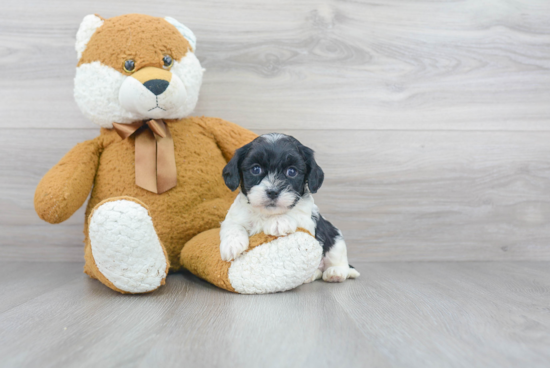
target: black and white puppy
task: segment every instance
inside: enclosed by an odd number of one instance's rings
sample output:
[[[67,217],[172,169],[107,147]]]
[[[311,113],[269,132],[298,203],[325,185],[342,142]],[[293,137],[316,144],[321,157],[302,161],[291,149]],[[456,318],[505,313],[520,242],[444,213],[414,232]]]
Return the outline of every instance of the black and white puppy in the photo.
[[[295,232],[298,227],[304,228],[314,235],[323,248],[323,260],[310,282],[322,277],[327,282],[342,282],[349,278],[359,277],[359,273],[348,264],[346,244],[340,231],[324,218],[320,214],[311,194],[317,192],[323,183],[324,173],[314,160],[314,151],[303,145],[296,139],[287,135],[276,133],[263,135],[237,150],[234,156],[223,170],[223,177],[227,186],[233,191],[240,186],[241,190],[221,226],[220,235],[221,239],[220,250],[222,259],[228,261],[237,257],[249,247],[249,236],[262,232],[269,235],[280,236]]]

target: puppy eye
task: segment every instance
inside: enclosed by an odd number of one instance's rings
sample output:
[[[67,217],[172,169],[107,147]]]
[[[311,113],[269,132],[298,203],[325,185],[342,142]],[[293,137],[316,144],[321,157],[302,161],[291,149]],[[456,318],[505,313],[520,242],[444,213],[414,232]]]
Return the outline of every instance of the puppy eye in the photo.
[[[124,71],[128,73],[132,73],[135,69],[135,63],[134,61],[130,59],[131,60],[126,60],[123,65],[123,67]]]
[[[292,178],[297,176],[298,172],[294,167],[291,167],[287,169],[286,174],[287,176]]]
[[[250,172],[254,175],[260,175],[262,172],[262,170],[260,166],[258,165],[254,165],[250,170]]]
[[[173,60],[170,55],[165,55],[163,58],[163,68],[167,69],[171,67],[173,64]]]

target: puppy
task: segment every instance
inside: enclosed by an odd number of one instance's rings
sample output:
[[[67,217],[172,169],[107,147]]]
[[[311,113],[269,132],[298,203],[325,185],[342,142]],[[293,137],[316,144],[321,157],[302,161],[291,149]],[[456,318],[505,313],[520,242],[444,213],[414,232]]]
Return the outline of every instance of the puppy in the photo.
[[[323,248],[323,259],[318,269],[309,281],[313,281],[322,277],[326,282],[342,282],[349,278],[355,278],[359,276],[358,272],[348,264],[346,244],[340,231],[329,222],[320,214],[311,194],[317,192],[323,183],[324,173],[314,160],[314,152],[291,136],[277,133],[269,133],[261,136],[237,150],[234,156],[223,170],[223,177],[227,186],[233,191],[240,186],[241,190],[228,212],[226,219],[222,222],[220,234],[221,242],[220,246],[221,258],[226,261],[234,259],[247,249],[249,244],[249,236],[262,232],[269,235],[281,236],[293,233],[299,227],[306,229],[317,238]]]

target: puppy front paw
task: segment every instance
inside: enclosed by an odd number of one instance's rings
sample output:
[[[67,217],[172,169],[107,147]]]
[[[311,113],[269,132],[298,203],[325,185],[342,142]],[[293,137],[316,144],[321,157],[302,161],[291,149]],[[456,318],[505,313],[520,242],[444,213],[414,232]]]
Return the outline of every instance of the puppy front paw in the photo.
[[[356,278],[360,275],[358,271],[348,266],[333,266],[326,269],[323,273],[322,277],[324,281],[329,282],[343,282],[349,278]]]
[[[289,217],[285,216],[281,216],[272,219],[268,221],[265,225],[263,230],[265,234],[269,235],[278,236],[282,236],[290,234],[296,232],[297,228],[297,222],[293,219]]]
[[[220,251],[222,260],[227,261],[231,261],[236,258],[248,248],[249,244],[249,238],[247,234],[242,232],[231,232],[230,234],[226,234],[221,240],[220,247]]]

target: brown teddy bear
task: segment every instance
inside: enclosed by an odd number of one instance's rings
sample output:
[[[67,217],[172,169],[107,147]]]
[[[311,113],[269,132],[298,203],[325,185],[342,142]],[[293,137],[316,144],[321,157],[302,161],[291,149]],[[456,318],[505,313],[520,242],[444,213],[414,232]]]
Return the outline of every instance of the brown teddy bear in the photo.
[[[167,273],[185,268],[219,287],[238,293],[262,293],[288,290],[310,280],[321,260],[321,247],[311,235],[302,231],[280,238],[259,234],[251,238],[249,250],[232,262],[221,261],[219,247],[219,225],[236,196],[225,185],[221,175],[222,170],[237,149],[255,138],[254,133],[218,118],[188,117],[197,103],[203,70],[195,55],[196,37],[187,27],[173,19],[131,14],[107,19],[94,15],[86,15],[77,33],[76,48],[78,59],[74,90],[75,100],[85,116],[101,127],[100,134],[97,138],[78,144],[68,153],[40,181],[35,194],[35,209],[41,218],[51,223],[59,223],[69,218],[84,202],[91,191],[91,196],[87,206],[85,228],[85,273],[114,290],[124,293],[143,293],[152,291],[164,284]]]

